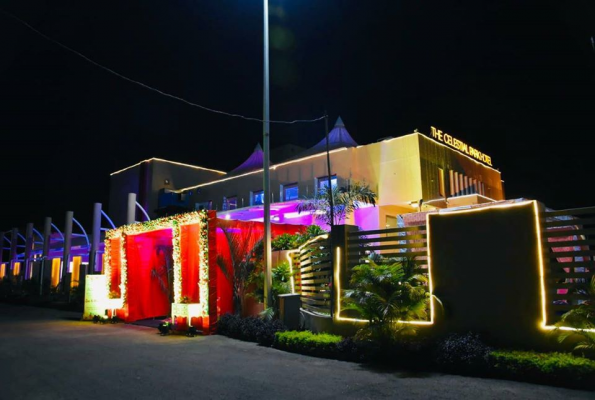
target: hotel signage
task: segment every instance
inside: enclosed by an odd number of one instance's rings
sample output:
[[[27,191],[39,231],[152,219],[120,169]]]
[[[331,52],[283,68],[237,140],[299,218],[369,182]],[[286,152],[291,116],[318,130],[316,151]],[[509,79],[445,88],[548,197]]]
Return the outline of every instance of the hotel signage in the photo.
[[[463,142],[444,132],[432,126],[431,127],[431,132],[432,138],[475,159],[484,163],[492,167],[492,162],[491,157],[485,154]]]

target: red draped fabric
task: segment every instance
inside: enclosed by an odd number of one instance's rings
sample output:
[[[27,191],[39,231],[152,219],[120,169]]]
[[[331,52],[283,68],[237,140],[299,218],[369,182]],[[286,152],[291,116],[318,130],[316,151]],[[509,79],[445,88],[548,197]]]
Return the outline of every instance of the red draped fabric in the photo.
[[[171,305],[169,297],[170,285],[168,281],[168,270],[173,270],[172,255],[172,229],[164,229],[135,235],[127,236],[126,241],[127,267],[127,299],[128,311],[127,322],[166,315],[170,313]]]
[[[264,225],[260,222],[217,219],[216,240],[216,249],[218,261],[217,275],[218,315],[233,312],[233,281],[232,252],[235,258],[238,259],[243,257],[254,249],[255,245],[264,238]],[[290,234],[301,233],[305,231],[306,226],[283,224],[271,224],[271,234],[272,238],[285,233]],[[212,245],[212,239],[208,243]]]
[[[110,239],[110,277],[107,277],[110,281],[111,292],[115,293],[115,297],[121,297],[121,290],[120,286],[121,282],[121,265],[120,244],[121,238]]]
[[[180,248],[182,280],[182,298],[187,297],[190,303],[197,303],[203,300],[199,298],[199,289],[198,285],[200,276],[200,247],[199,243],[200,233],[200,224],[193,224],[191,225],[182,225],[180,228]]]

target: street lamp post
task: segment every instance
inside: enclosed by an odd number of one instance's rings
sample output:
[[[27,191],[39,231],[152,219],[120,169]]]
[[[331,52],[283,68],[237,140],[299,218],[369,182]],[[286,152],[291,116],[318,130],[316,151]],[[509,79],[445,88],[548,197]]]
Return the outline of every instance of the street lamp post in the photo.
[[[265,269],[264,274],[265,278],[264,283],[264,292],[265,308],[272,305],[271,293],[272,281],[271,235],[270,212],[270,203],[271,199],[270,186],[270,172],[269,168],[270,160],[269,155],[270,147],[269,143],[270,131],[270,121],[269,76],[269,27],[268,21],[269,17],[268,6],[268,0],[264,0],[264,36],[264,53],[263,100],[263,164],[264,230],[264,259]]]

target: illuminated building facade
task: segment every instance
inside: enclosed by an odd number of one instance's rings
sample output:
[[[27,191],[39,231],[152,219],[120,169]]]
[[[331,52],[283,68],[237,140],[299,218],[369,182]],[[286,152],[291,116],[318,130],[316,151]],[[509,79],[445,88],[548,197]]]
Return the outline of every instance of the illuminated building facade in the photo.
[[[360,207],[346,223],[358,225],[365,230],[397,226],[399,215],[419,211],[466,206],[504,200],[505,196],[500,172],[487,164],[492,164],[491,158],[447,134],[437,135],[438,130],[432,127],[428,135],[417,132],[360,146],[351,137],[340,117],[329,135],[332,183],[344,188],[351,181],[366,182],[377,194],[377,207]],[[216,210],[221,218],[256,221],[263,220],[262,164],[263,152],[258,146],[245,162],[229,173],[154,159],[146,161],[112,174],[110,213],[116,220],[125,205],[125,192],[136,192],[152,217],[169,208],[173,210]],[[287,160],[272,164],[270,173],[272,197],[272,222],[308,225],[314,222],[312,214],[297,213],[296,205],[302,198],[311,196],[327,184],[326,142],[324,138],[315,146]],[[154,171],[150,177],[143,169]]]

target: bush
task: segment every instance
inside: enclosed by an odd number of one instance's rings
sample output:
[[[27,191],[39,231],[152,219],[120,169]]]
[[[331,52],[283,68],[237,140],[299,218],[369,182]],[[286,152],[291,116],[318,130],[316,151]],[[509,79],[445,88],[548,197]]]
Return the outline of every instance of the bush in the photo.
[[[285,233],[274,238],[271,243],[272,250],[289,250],[295,248],[295,243],[296,239],[295,235],[292,235]]]
[[[262,327],[266,322],[261,319],[257,317],[248,317],[241,320],[240,328],[241,330],[241,334],[240,338],[247,341],[256,342],[257,340],[257,334],[262,328]]]
[[[241,335],[241,319],[239,315],[236,315],[227,313],[220,317],[216,329],[218,334],[234,338],[239,338]]]
[[[336,357],[338,352],[338,345],[342,340],[341,336],[323,333],[319,334],[315,334],[309,331],[289,331],[285,332],[280,332],[276,333],[274,346],[280,349],[298,353],[321,357]]]
[[[273,320],[269,321],[265,321],[262,325],[257,332],[256,337],[258,344],[269,347],[272,346],[275,340],[275,336],[277,332],[282,332],[286,330],[285,326],[283,324],[280,320]]]
[[[272,346],[276,332],[285,330],[284,325],[278,320],[267,321],[257,317],[253,317],[241,318],[240,316],[231,314],[224,314],[219,320],[217,326],[217,334],[223,335],[228,337],[247,341],[256,342],[265,346]]]
[[[353,361],[365,361],[365,355],[362,351],[361,347],[358,342],[351,337],[348,337],[341,340],[337,345],[337,354],[338,358],[342,360]]]
[[[464,334],[453,334],[440,341],[436,349],[437,353],[435,358],[438,365],[448,371],[474,374],[482,371],[487,367],[488,359],[491,349],[483,343],[478,334],[470,333]]]
[[[501,378],[517,380],[583,389],[595,389],[595,361],[565,353],[540,353],[525,351],[494,351],[489,354],[489,365],[492,373]]]

